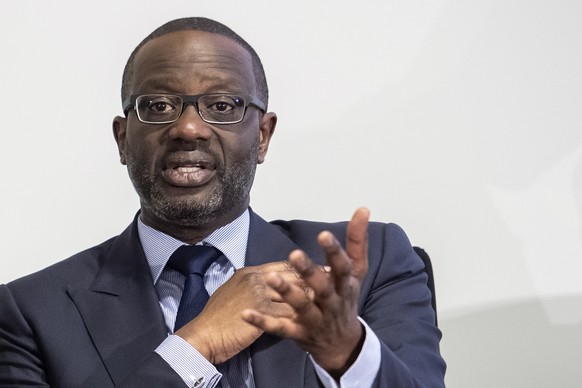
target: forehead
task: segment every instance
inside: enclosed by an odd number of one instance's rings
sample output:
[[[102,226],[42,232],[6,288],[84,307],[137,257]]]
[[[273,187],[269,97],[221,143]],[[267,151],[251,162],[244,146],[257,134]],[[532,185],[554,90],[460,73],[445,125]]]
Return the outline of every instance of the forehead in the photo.
[[[251,54],[236,42],[225,36],[201,31],[181,31],[167,34],[153,39],[144,45],[135,56],[133,67],[133,74],[130,94],[136,94],[157,91],[165,91],[178,92],[184,94],[196,94],[212,92],[226,91],[250,94],[255,94],[255,82]]]

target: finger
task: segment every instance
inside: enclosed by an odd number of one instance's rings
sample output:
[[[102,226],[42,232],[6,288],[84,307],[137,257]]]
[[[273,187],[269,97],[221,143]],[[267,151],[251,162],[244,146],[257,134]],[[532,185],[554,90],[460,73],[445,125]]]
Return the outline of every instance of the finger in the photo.
[[[292,321],[286,318],[277,318],[263,314],[254,310],[246,309],[242,311],[242,319],[248,323],[256,327],[265,332],[281,337],[295,339],[299,339],[304,336],[302,327],[296,324]]]
[[[329,273],[325,271],[325,267],[315,264],[306,254],[306,253],[300,250],[294,250],[289,256],[289,261],[293,267],[299,274],[307,286],[313,290],[315,299],[327,299],[334,291],[332,282]]]
[[[285,261],[273,262],[264,264],[260,266],[254,268],[259,268],[264,273],[277,272],[284,278],[289,281],[291,281],[300,286],[305,286],[304,282],[300,275],[287,260]],[[320,270],[326,273],[329,273],[331,269],[329,266],[320,266]],[[247,268],[251,268],[253,267],[245,267]]]
[[[264,314],[266,314],[274,317],[281,318],[296,319],[297,315],[295,311],[288,303],[282,301],[279,303],[270,303],[266,306],[262,306],[256,310]]]
[[[284,260],[286,261],[276,262],[276,265],[266,267],[266,273],[274,272],[279,273],[282,277],[299,285],[304,282],[303,281],[298,273],[288,260]]]
[[[276,273],[288,282],[294,283],[296,285],[301,287],[305,286],[305,284],[299,273],[293,267],[289,261],[285,261],[287,270],[283,271],[280,271],[276,272]]]
[[[348,224],[346,236],[346,252],[352,262],[352,274],[362,280],[367,271],[368,265],[368,243],[367,232],[370,214],[368,209],[363,207],[357,209]]]
[[[290,280],[298,280],[294,283],[299,284],[305,284],[299,272],[293,266],[289,261],[286,261],[289,269],[288,271],[284,271],[278,272],[281,276]],[[331,266],[321,265],[315,264],[318,270],[327,275],[331,270]]]
[[[267,278],[267,284],[279,293],[283,301],[290,305],[298,315],[302,315],[305,318],[309,318],[310,315],[317,314],[317,311],[310,311],[316,308],[308,294],[307,290],[305,286],[298,286],[292,282],[287,281],[277,273],[270,273]]]
[[[250,268],[254,268],[254,271],[262,273],[265,276],[270,273],[274,272],[279,274],[288,281],[293,282],[300,286],[304,283],[300,276],[290,264],[288,261],[280,261],[276,262],[266,263],[262,265],[253,267],[245,267],[242,271],[246,270]]]
[[[331,268],[331,272],[330,273],[336,293],[346,296],[351,287],[350,282],[352,274],[352,262],[334,235],[328,231],[323,231],[318,236],[318,242],[324,250],[327,260],[327,261]]]

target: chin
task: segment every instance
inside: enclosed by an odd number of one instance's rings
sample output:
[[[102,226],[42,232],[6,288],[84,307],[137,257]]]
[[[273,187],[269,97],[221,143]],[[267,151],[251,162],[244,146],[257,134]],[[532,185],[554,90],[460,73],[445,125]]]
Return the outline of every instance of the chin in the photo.
[[[225,215],[229,209],[225,208],[222,196],[216,195],[204,196],[207,198],[202,198],[198,195],[194,196],[190,195],[186,198],[179,199],[174,197],[170,198],[154,198],[146,203],[142,202],[142,206],[145,206],[149,213],[166,223],[189,227],[195,227],[205,225]]]

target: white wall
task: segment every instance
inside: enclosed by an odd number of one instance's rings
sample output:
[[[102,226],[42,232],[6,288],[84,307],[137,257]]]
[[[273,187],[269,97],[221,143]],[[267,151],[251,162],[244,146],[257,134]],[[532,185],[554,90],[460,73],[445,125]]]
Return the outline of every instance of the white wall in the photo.
[[[452,387],[516,387],[579,386],[582,382],[582,282],[578,281],[582,268],[582,49],[582,3],[578,1],[397,0],[272,2],[259,0],[210,2],[190,1],[21,1],[3,3],[0,15],[0,77],[2,197],[1,204],[0,282],[5,282],[48,265],[120,232],[129,223],[139,204],[117,155],[111,132],[111,118],[121,112],[118,93],[123,65],[134,46],[153,29],[172,18],[197,15],[215,18],[234,28],[255,47],[264,61],[271,88],[271,108],[279,114],[279,125],[267,162],[259,168],[252,201],[253,208],[267,218],[347,219],[356,206],[368,205],[375,220],[397,222],[406,229],[413,243],[424,246],[433,258],[436,275],[443,352],[449,364],[448,385]]]

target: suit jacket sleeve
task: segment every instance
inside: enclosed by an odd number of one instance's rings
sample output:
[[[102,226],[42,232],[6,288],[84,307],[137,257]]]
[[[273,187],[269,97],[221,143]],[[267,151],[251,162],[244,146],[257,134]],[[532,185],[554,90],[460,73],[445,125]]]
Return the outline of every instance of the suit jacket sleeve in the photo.
[[[423,271],[424,265],[412,248],[410,242],[401,228],[393,224],[386,224],[377,232],[374,227],[370,231],[370,265],[369,272],[362,290],[360,306],[362,317],[374,331],[381,341],[381,367],[376,379],[376,387],[444,387],[444,374],[446,366],[439,352],[439,344],[441,333],[435,323],[435,313],[431,305],[431,295],[427,285],[427,274]],[[381,260],[375,259],[378,254]],[[382,236],[375,236],[376,232]]]
[[[16,304],[16,303],[9,290],[5,285],[0,285],[0,386],[18,384],[25,386],[49,386],[44,371],[40,354],[34,340],[34,334],[22,315]]]
[[[68,387],[182,387],[185,383],[154,350],[168,336],[151,276],[133,223],[124,233],[117,237],[36,273],[0,286],[0,387],[28,386],[43,387],[49,386]]]
[[[440,354],[439,345],[441,333],[436,324],[434,311],[431,305],[431,294],[427,284],[427,278],[422,260],[416,255],[404,231],[398,225],[371,222],[368,229],[369,248],[368,253],[369,268],[361,288],[358,308],[358,312],[374,332],[381,342],[381,365],[375,381],[375,387],[443,387],[446,366]],[[273,222],[287,237],[319,264],[325,264],[325,256],[316,241],[317,234],[322,230],[330,230],[345,247],[346,223],[321,223],[297,220]]]

